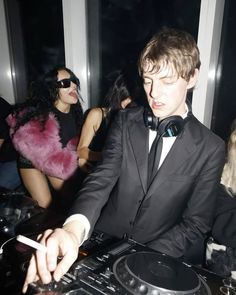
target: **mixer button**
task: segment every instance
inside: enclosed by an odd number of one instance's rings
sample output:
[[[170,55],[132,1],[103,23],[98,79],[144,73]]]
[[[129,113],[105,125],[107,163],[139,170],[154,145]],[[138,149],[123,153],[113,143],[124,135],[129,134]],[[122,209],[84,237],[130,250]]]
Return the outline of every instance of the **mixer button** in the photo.
[[[135,279],[133,278],[131,278],[129,282],[130,287],[134,287],[133,288],[135,287],[137,283]]]
[[[146,285],[141,285],[140,284],[139,289],[140,294],[144,295],[148,293],[148,289]]]

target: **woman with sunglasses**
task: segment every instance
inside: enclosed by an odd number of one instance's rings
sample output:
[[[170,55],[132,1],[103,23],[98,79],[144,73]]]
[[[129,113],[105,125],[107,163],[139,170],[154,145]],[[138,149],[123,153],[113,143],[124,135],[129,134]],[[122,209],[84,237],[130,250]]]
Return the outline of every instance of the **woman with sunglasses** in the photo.
[[[57,195],[61,197],[66,193],[68,187],[75,187],[67,184],[74,180],[77,170],[77,158],[76,147],[82,124],[83,113],[80,101],[81,99],[79,92],[80,88],[80,81],[70,69],[63,67],[58,67],[49,72],[39,81],[32,83],[29,99],[25,102],[15,106],[14,112],[6,119],[10,127],[10,132],[14,146],[19,153],[19,157],[18,164],[21,176],[25,187],[34,200],[38,202],[39,206],[46,208],[54,204],[52,196]]]

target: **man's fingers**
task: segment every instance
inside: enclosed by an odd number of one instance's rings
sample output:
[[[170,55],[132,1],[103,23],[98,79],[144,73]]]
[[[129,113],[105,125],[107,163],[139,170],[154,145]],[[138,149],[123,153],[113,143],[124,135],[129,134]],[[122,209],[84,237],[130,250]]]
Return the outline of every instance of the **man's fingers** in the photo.
[[[58,264],[56,269],[53,274],[53,278],[57,281],[59,281],[64,274],[68,271],[73,263],[77,258],[78,254],[76,251],[70,251],[70,253],[68,252],[62,259]]]
[[[35,256],[33,255],[30,261],[26,276],[24,284],[22,290],[23,293],[27,293],[26,292],[28,288],[28,285],[33,282],[34,282],[37,276],[36,263]]]
[[[42,272],[44,273],[44,272],[47,273],[43,275],[45,283],[46,282],[50,282],[51,278],[51,274],[46,269],[46,272],[45,272],[46,267],[42,265],[46,263],[45,254],[45,253],[38,251],[32,257],[30,261],[26,276],[24,284],[22,291],[24,293],[26,292],[29,284],[39,279],[38,268],[38,264],[37,262],[40,261],[40,263],[39,263],[42,268]],[[49,236],[52,231],[46,231],[45,233],[45,237]],[[38,240],[42,238],[43,237],[43,233],[38,236]],[[45,246],[45,241],[44,244]]]
[[[52,277],[51,274],[50,270],[48,269],[47,260],[47,256],[48,254],[41,251],[37,250],[35,254],[36,258],[36,262],[37,264],[36,266],[37,272],[39,276],[44,284],[48,284],[50,282]]]
[[[50,268],[53,272],[53,276],[56,281],[59,281],[61,278],[69,269],[78,256],[78,247],[73,238],[71,234],[62,229],[56,229],[52,235],[50,237],[47,242],[48,247],[48,253],[47,257],[48,261],[48,267],[50,264],[52,268]],[[59,261],[57,260],[58,256],[62,257],[63,258]],[[55,251],[53,252],[55,253],[50,253],[49,251]],[[57,252],[55,252],[56,248]],[[55,233],[55,238],[54,236]]]
[[[35,262],[35,266],[34,273],[36,268],[36,273],[41,279],[44,284],[46,284],[50,282],[52,277],[47,265],[47,251],[46,253],[43,251],[37,250],[35,253],[35,258],[36,258]],[[48,230],[38,237],[38,241],[40,241],[40,244],[46,246],[46,241],[52,232],[52,230]]]
[[[57,266],[57,261],[59,254],[59,243],[57,238],[56,237],[55,239],[53,234],[48,238],[47,243],[47,265],[48,269],[53,273]]]
[[[76,238],[72,233],[67,231],[63,229],[55,229],[54,231],[50,230],[45,231],[42,236],[37,237],[41,244],[47,247],[46,252],[37,250],[34,256],[32,257],[27,273],[24,286],[22,291],[25,293],[29,284],[35,281],[40,278],[43,284],[47,284],[51,281],[52,277],[58,282],[61,278],[69,269],[78,256],[78,242]],[[58,262],[58,257],[60,256],[63,258]]]

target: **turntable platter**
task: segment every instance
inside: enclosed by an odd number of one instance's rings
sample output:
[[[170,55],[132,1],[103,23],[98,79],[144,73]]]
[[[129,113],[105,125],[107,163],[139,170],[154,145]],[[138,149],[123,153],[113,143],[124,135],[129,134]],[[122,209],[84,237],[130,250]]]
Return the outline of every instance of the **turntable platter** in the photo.
[[[153,252],[136,252],[119,258],[115,263],[113,267],[114,274],[117,280],[132,294],[151,294],[155,295],[168,294],[179,294],[183,295],[200,294],[197,293],[201,286],[201,282],[197,274],[191,269],[184,264],[176,260],[165,255]]]

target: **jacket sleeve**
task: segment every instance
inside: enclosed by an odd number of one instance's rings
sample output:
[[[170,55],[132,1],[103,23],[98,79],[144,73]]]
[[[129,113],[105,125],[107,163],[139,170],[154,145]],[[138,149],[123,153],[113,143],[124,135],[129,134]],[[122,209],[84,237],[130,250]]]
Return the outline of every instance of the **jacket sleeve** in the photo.
[[[79,192],[77,201],[75,201],[74,205],[69,213],[69,215],[75,214],[79,213],[85,215],[88,219],[90,223],[92,231],[101,213],[101,210],[108,200],[111,192],[113,188],[119,177],[121,168],[122,156],[122,120],[119,114],[114,120],[109,128],[108,134],[102,154],[102,160],[97,164],[95,169],[85,178],[84,184],[82,188]]]
[[[214,151],[209,152],[208,160],[205,164],[201,172],[194,185],[191,196],[183,212],[182,217],[178,224],[177,224],[155,240],[152,241],[147,244],[150,247],[163,253],[170,254],[175,257],[181,258],[185,256],[190,248],[192,246],[200,240],[204,239],[206,235],[211,229],[214,213],[216,197],[216,191],[221,175],[224,163],[225,155],[225,148],[224,144],[220,142],[220,145],[214,148]]]

